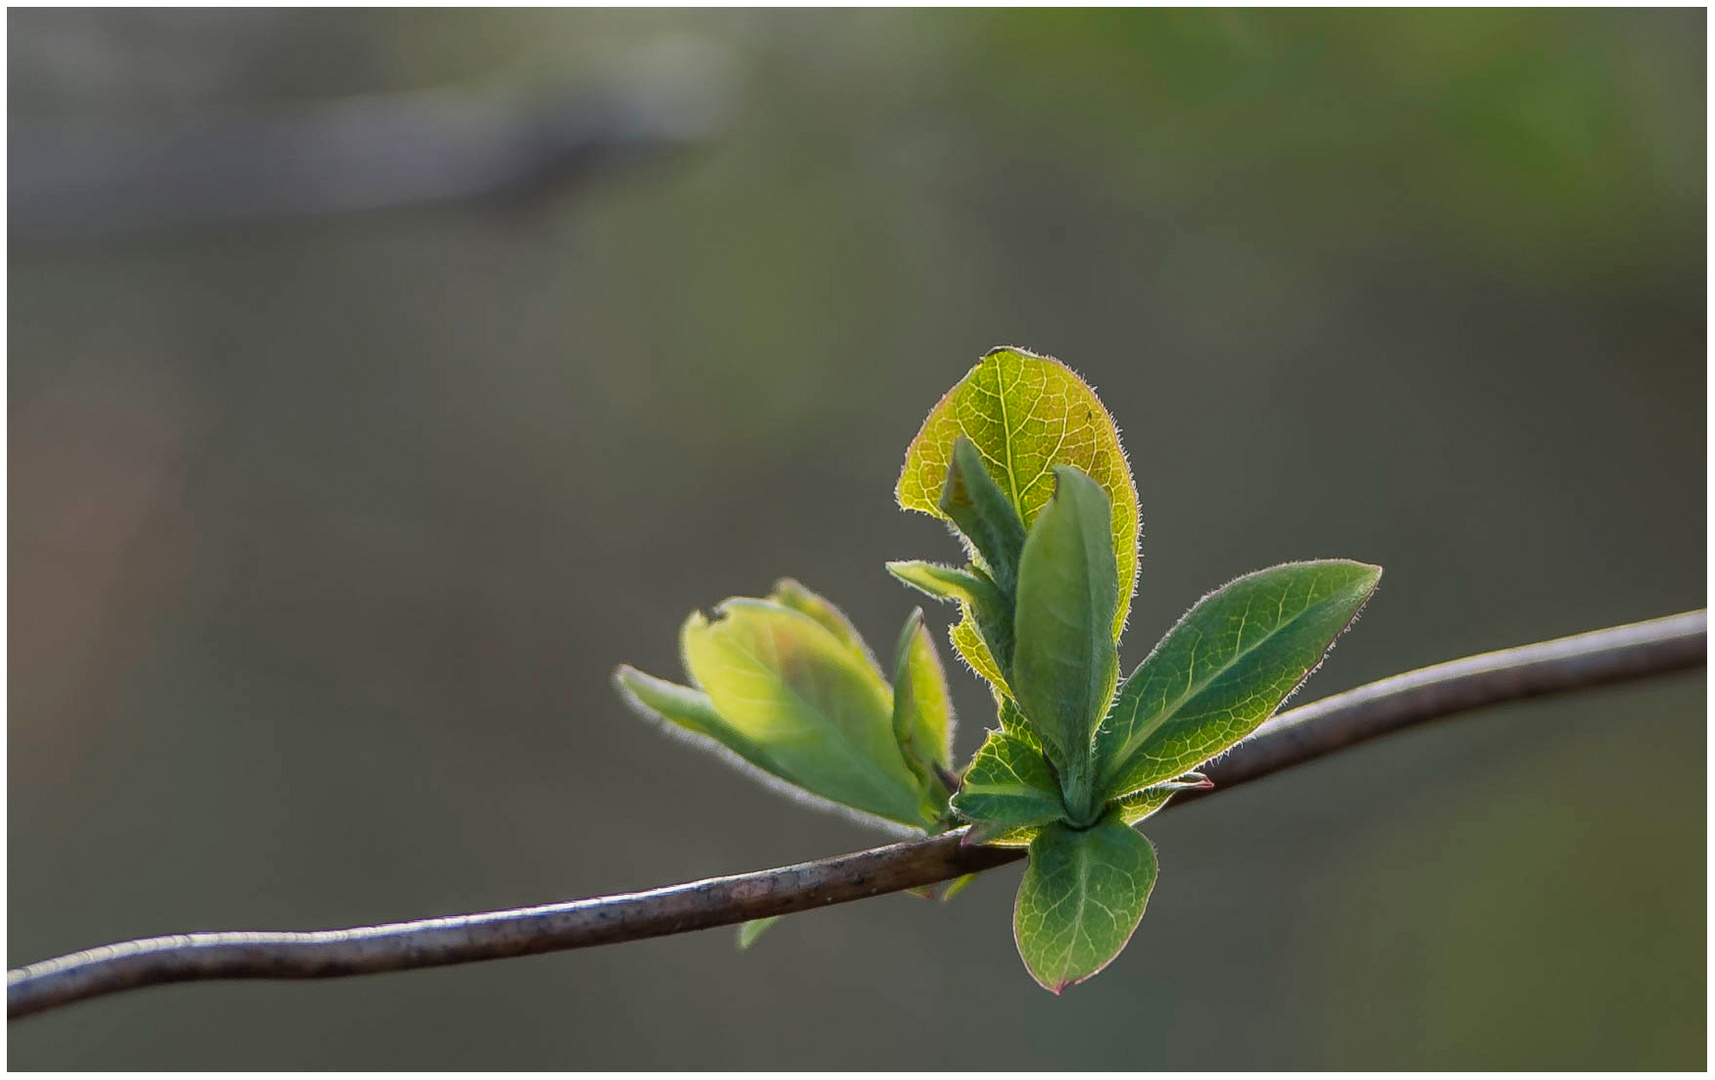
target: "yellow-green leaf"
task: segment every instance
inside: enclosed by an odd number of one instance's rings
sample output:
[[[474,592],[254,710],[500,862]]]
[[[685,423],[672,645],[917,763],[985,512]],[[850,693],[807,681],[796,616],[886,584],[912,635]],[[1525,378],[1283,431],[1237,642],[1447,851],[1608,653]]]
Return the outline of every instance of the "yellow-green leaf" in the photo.
[[[740,925],[736,937],[736,943],[739,950],[744,951],[749,950],[764,933],[780,920],[784,916],[774,916],[759,919],[749,920]]]
[[[947,791],[940,774],[950,769],[955,718],[950,692],[938,654],[923,622],[921,609],[913,609],[901,634],[896,651],[893,687],[893,731],[902,755],[932,798],[932,805],[937,811],[946,805]]]
[[[1182,791],[1213,786],[1203,774],[1192,772],[1170,781],[1135,792],[1118,800],[1116,805],[1122,821],[1127,825],[1136,825],[1161,809],[1177,794]]]
[[[614,676],[623,697],[647,718],[658,720],[767,783],[815,802],[845,807],[867,815],[923,829],[942,828],[946,791],[940,779],[920,777],[905,760],[894,732],[894,694],[858,640],[856,645],[814,615],[767,599],[731,598],[718,607],[714,621],[694,612],[681,629],[682,655],[696,687],[677,686],[622,665]]]
[[[1004,600],[996,585],[983,571],[975,567],[961,569],[918,560],[886,562],[886,569],[899,580],[935,599],[958,602],[997,613],[1004,609]]]
[[[834,604],[791,578],[780,578],[767,599],[787,608],[798,611],[813,618],[880,674],[882,670],[871,651],[847,616]]]
[[[735,597],[718,606],[714,622],[695,612],[685,622],[680,638],[687,668],[727,723],[760,745],[788,779],[823,797],[886,818],[914,825],[923,823],[920,785],[901,756],[893,734],[891,688],[828,629],[811,617],[766,601]]]
[[[649,675],[627,665],[619,665],[614,674],[614,681],[624,700],[644,719],[666,724],[701,748],[733,754],[744,764],[771,774],[779,775],[781,770],[757,742],[731,726],[719,715],[706,693]]]
[[[972,440],[994,482],[1007,496],[1027,528],[1050,499],[1054,488],[1053,465],[1076,465],[1104,489],[1112,506],[1112,545],[1118,572],[1120,602],[1112,625],[1115,638],[1123,627],[1137,575],[1140,520],[1137,495],[1114,421],[1089,386],[1061,362],[1011,347],[992,350],[935,405],[909,447],[895,494],[901,506],[948,520],[940,502],[956,440],[962,435]]]
[[[1047,827],[1043,825],[1010,826],[993,823],[979,823],[971,826],[961,842],[961,846],[1027,847]]]
[[[1031,728],[1030,724],[1015,699],[1008,695],[997,700],[997,716],[1003,729],[1024,739],[1040,751],[1041,743]]]
[[[961,604],[964,618],[949,629],[949,638],[955,649],[977,674],[989,682],[1000,695],[1010,695],[1012,691],[998,664],[976,627],[978,619],[973,608],[967,604]]]
[[[898,561],[885,564],[888,571],[899,580],[934,598],[959,602],[964,617],[950,632],[951,642],[962,657],[1003,695],[1011,694],[1006,680],[1013,650],[1011,604],[984,570],[974,566],[960,569],[922,561]],[[1004,658],[1004,663],[997,663],[996,656]]]

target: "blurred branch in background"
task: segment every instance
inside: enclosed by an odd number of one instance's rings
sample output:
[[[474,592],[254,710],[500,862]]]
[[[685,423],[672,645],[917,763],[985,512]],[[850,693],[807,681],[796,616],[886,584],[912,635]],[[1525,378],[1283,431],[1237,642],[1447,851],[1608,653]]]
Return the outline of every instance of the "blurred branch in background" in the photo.
[[[227,932],[169,936],[114,944],[12,970],[8,974],[8,1018],[18,1018],[104,994],[173,982],[244,978],[321,978],[456,964],[645,939],[797,912],[953,879],[1019,860],[1024,849],[964,846],[962,831],[783,868],[694,882],[632,894],[510,910],[323,932]],[[1705,609],[1456,660],[1385,679],[1279,715],[1207,771],[1217,792],[1413,725],[1485,706],[1700,666],[1707,661]],[[1193,791],[1170,806],[1210,793]]]
[[[628,76],[594,87],[562,87],[530,96],[427,92],[351,99],[283,116],[240,116],[175,127],[85,126],[34,130],[16,124],[9,135],[9,226],[14,239],[50,241],[173,227],[223,224],[547,193],[577,181],[600,167],[705,143],[725,125],[731,88],[727,64],[717,47],[687,40],[648,49],[627,66]]]

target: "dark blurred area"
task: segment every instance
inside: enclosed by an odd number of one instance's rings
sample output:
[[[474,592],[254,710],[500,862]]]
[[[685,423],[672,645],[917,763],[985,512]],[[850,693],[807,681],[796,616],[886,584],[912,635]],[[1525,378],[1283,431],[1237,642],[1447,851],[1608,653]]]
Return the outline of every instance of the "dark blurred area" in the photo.
[[[989,347],[1009,342],[1061,357],[1096,385],[1123,428],[1144,508],[1144,562],[1122,658],[1127,669],[1197,596],[1240,573],[1286,559],[1343,556],[1385,564],[1384,587],[1302,699],[1452,657],[1705,604],[1705,14],[1701,11],[62,11],[9,11],[9,964],[150,933],[343,926],[619,892],[839,853],[882,838],[787,802],[637,722],[607,683],[619,661],[675,678],[682,616],[790,573],[843,605],[873,643],[888,643],[915,600],[882,570],[886,558],[955,556],[943,526],[891,504],[903,448],[934,401]],[[993,872],[948,906],[895,896],[789,918],[742,956],[727,930],[487,965],[319,983],[189,985],[106,998],[10,1027],[11,1068],[956,1068],[1692,1069],[1705,1067],[1705,680],[1679,676],[1484,713],[1416,731],[1169,814],[1151,825],[1163,872],[1136,941],[1104,975],[1055,999],[1030,982],[1009,940],[1016,867]],[[974,677],[957,672],[961,753],[973,751],[992,712]]]

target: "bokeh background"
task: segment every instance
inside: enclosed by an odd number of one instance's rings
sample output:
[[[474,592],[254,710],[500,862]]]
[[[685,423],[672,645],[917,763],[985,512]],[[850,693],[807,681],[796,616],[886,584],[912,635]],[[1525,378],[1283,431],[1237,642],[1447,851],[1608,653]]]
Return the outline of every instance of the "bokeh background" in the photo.
[[[616,662],[675,677],[682,616],[790,573],[844,605],[871,641],[889,642],[915,599],[882,571],[886,558],[954,556],[942,526],[891,504],[901,453],[932,402],[994,344],[1054,353],[1095,383],[1122,425],[1143,501],[1145,561],[1123,657],[1127,668],[1205,590],[1282,559],[1343,555],[1386,564],[1384,587],[1304,698],[1451,657],[1705,604],[1705,14],[1700,11],[949,12],[12,10],[10,13],[8,961],[14,965],[129,936],[199,929],[334,927],[631,890],[868,847],[881,837],[781,800],[635,721],[607,684]],[[949,906],[894,896],[787,919],[745,955],[725,930],[555,956],[339,982],[168,987],[88,1003],[10,1027],[13,1068],[1703,1068],[1705,1064],[1705,684],[1688,675],[1483,713],[1394,738],[1159,818],[1160,884],[1132,947],[1099,979],[1055,999],[1029,981],[1009,940],[1016,866],[989,874]],[[975,678],[957,674],[964,754],[992,718]]]

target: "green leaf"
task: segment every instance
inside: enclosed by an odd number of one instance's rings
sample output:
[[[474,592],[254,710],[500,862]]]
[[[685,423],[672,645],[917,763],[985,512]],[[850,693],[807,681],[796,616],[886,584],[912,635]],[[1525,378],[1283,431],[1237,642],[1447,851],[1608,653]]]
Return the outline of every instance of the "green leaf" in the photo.
[[[1111,530],[1121,598],[1114,615],[1113,636],[1123,628],[1137,574],[1139,526],[1137,495],[1114,422],[1089,386],[1061,362],[1012,347],[992,350],[935,405],[909,447],[895,493],[901,507],[948,519],[939,502],[958,437],[970,438],[998,488],[1004,492],[1027,529],[1048,502],[1055,487],[1051,472],[1053,465],[1075,465],[1101,485],[1113,508]]]
[[[1021,558],[1014,627],[1016,642],[1011,676],[1015,695],[1058,770],[1067,808],[1077,825],[1091,820],[1095,811],[1092,739],[1098,724],[1107,711],[1117,678],[1117,653],[1109,630],[1118,599],[1115,564],[1108,538],[1110,511],[1107,496],[1096,483],[1073,466],[1055,466],[1058,488],[1031,528]]]
[[[1002,730],[990,732],[965,772],[958,792],[952,800],[953,809],[972,822],[1011,828],[1047,825],[1064,817],[1066,813],[1056,776],[1038,748],[1027,740]]]
[[[1203,598],[1171,630],[1126,681],[1096,737],[1096,752],[1103,799],[1123,796],[1188,771],[1217,756],[1250,734],[1318,667],[1336,637],[1350,624],[1374,591],[1382,568],[1345,559],[1285,564],[1243,576]]]
[[[814,619],[881,675],[882,671],[871,651],[847,616],[835,605],[823,597],[811,591],[792,578],[780,578],[767,599],[781,606],[798,611]]]
[[[750,949],[762,935],[780,920],[784,916],[774,916],[758,919],[750,920],[740,925],[737,932],[736,939],[737,946],[741,951]]]
[[[736,755],[736,760],[809,795],[880,818],[928,830],[939,826],[935,795],[907,764],[894,737],[892,690],[872,665],[814,617],[766,600],[731,598],[719,606],[713,622],[694,612],[681,629],[682,654],[698,689],[679,687],[623,667],[615,675],[621,690],[640,710]]]
[[[1013,698],[1008,696],[997,699],[997,717],[1003,729],[1023,739],[1041,751],[1041,743],[1018,704]]]
[[[1047,827],[1030,845],[1029,863],[1016,899],[1014,918],[1015,937],[1020,955],[1033,977],[1045,988],[1055,993],[1100,971],[1122,951],[1142,917],[1158,871],[1152,843],[1110,813],[1092,828],[1080,831],[1058,824]]]
[[[950,637],[955,648],[975,670],[1004,694],[1010,693],[1006,674],[1013,651],[1012,606],[985,572],[975,567],[960,569],[922,561],[895,561],[886,564],[888,571],[901,581],[936,599],[958,601],[966,618],[954,626]],[[996,657],[1006,658],[1004,664],[996,663]]]
[[[975,873],[970,873],[956,878],[946,885],[940,896],[940,900],[944,903],[950,901],[976,880],[979,875]]]
[[[1115,804],[1122,820],[1128,826],[1135,825],[1157,812],[1180,791],[1212,787],[1212,783],[1200,773],[1192,772],[1165,783],[1152,786],[1119,799]]]
[[[613,677],[622,697],[638,714],[651,721],[663,722],[688,734],[693,742],[706,748],[730,752],[744,763],[768,773],[777,774],[781,771],[760,745],[731,726],[718,714],[706,693],[651,676],[627,665],[619,665]]]
[[[941,777],[951,764],[954,711],[944,669],[923,621],[921,609],[915,609],[908,618],[896,648],[893,688],[892,730],[902,755],[922,783],[923,790],[933,795],[932,808],[937,812],[946,806],[947,788]]]
[[[963,569],[922,561],[891,561],[885,564],[888,571],[899,580],[937,600],[959,602],[996,614],[1005,610],[1005,601],[995,584],[982,570],[972,567]]]
[[[963,846],[1028,847],[1030,843],[1045,827],[1041,825],[1013,826],[985,822],[971,825],[959,845]]]
[[[1012,693],[1006,677],[979,628],[985,621],[970,604],[961,604],[963,618],[949,629],[949,638],[955,649],[977,674],[989,682],[997,694],[1004,697]],[[1008,655],[1004,649],[1001,654]]]
[[[1041,742],[1017,703],[1011,697],[999,696],[997,700],[997,714],[1003,731],[1016,743],[1034,750],[1042,760],[1047,761]],[[1006,847],[1026,847],[1041,831],[1042,825],[1017,827],[995,826],[991,828],[982,826],[972,829],[963,842],[967,844]]]
[[[986,470],[979,451],[968,437],[960,436],[955,442],[939,504],[942,514],[954,523],[979,561],[1004,596],[1010,599],[1014,594],[1018,562],[1025,538],[1025,527],[1015,507]]]
[[[891,690],[876,671],[858,660],[835,635],[810,616],[763,601],[736,597],[721,604],[712,623],[696,612],[687,619],[681,635],[686,666],[724,720],[762,746],[788,779],[823,797],[885,818],[913,825],[923,824],[921,786],[901,756],[893,734]]]

